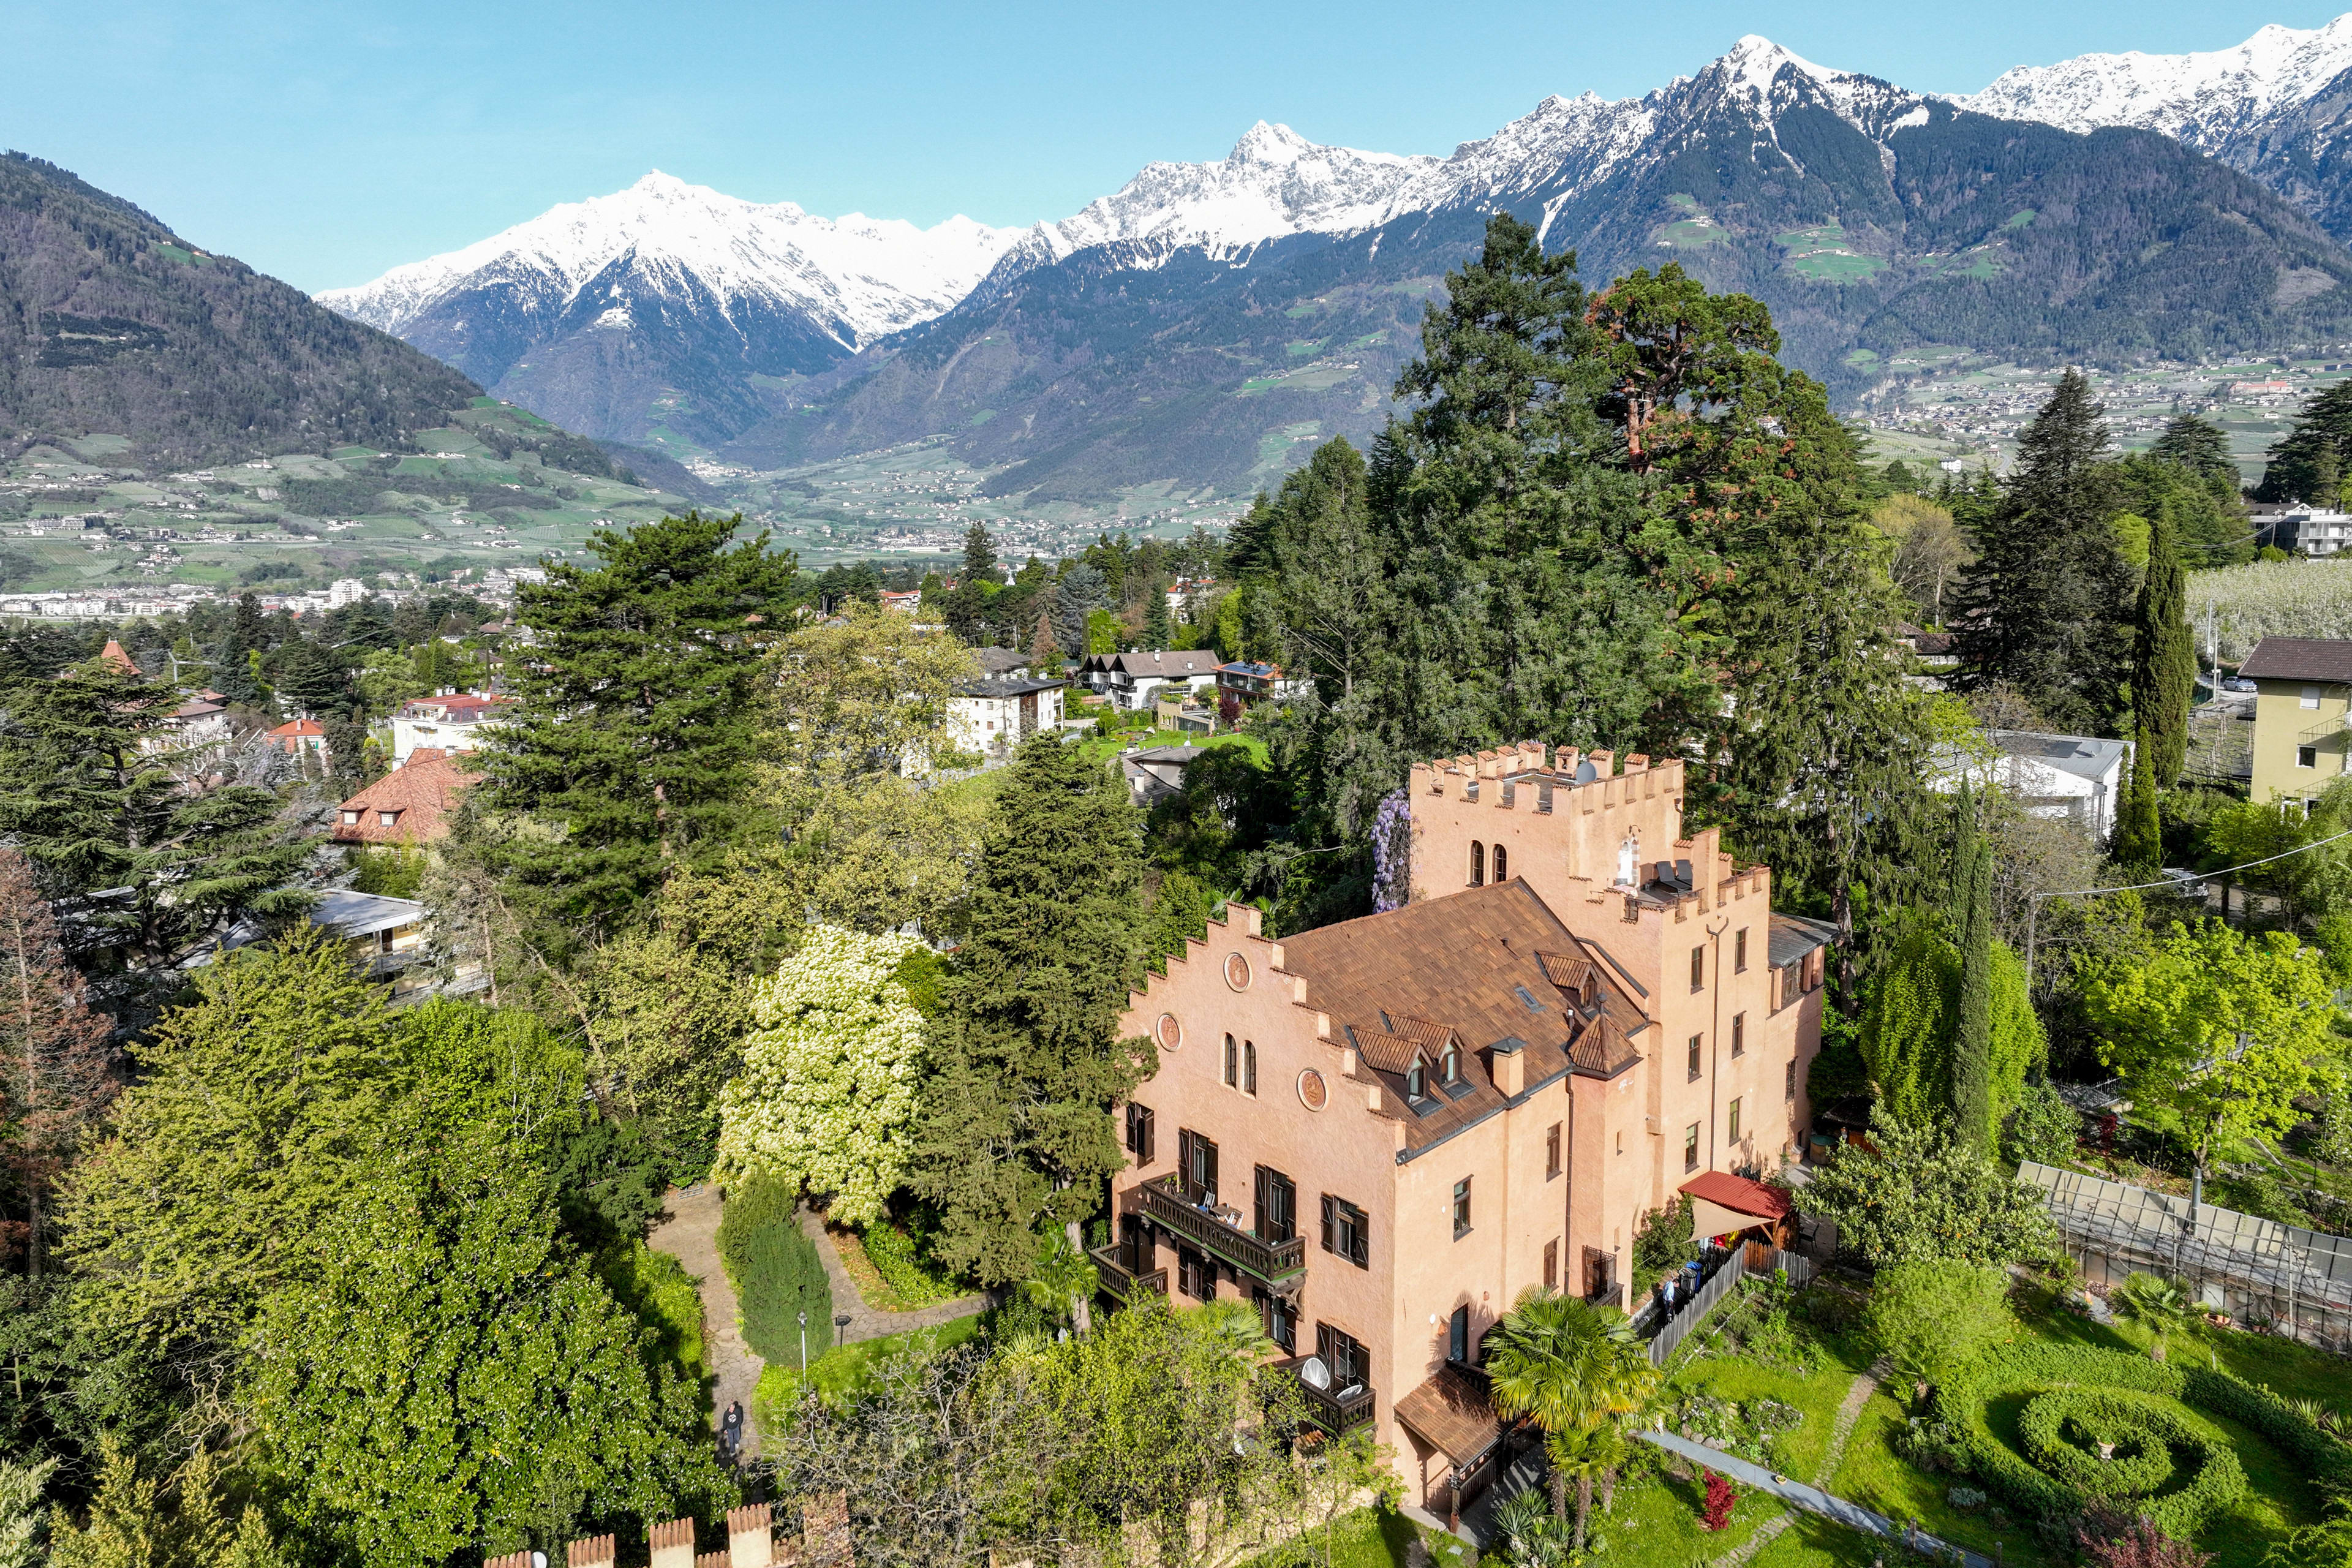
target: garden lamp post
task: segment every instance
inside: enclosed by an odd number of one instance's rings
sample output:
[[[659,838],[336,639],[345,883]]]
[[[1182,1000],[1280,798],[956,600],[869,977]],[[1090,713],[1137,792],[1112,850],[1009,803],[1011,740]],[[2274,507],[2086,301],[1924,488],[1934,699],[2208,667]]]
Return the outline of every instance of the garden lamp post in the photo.
[[[800,1334],[801,1371],[804,1381],[807,1368],[806,1340],[807,1314],[804,1310],[797,1314]]]

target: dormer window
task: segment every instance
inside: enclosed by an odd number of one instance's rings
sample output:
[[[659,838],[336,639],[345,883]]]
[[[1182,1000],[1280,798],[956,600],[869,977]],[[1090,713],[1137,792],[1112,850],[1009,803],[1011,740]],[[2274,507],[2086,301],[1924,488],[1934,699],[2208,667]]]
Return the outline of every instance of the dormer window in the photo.
[[[1622,842],[1619,849],[1616,885],[1630,887],[1635,884],[1640,857],[1638,832],[1628,834]]]
[[[1458,1047],[1448,1045],[1443,1058],[1443,1081],[1448,1085],[1458,1083],[1461,1079]]]
[[[1426,1092],[1425,1069],[1422,1062],[1417,1058],[1406,1074],[1406,1089],[1408,1100],[1418,1100],[1425,1097]]]

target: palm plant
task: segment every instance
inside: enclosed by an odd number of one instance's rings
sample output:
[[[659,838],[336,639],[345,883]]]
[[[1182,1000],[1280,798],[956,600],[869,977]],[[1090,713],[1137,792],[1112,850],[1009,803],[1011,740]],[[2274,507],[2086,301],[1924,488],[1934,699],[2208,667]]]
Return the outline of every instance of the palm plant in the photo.
[[[1486,1364],[1496,1409],[1506,1415],[1531,1417],[1544,1432],[1552,1471],[1551,1498],[1555,1517],[1567,1517],[1567,1480],[1573,1475],[1578,1489],[1573,1550],[1584,1551],[1595,1474],[1622,1458],[1622,1423],[1645,1408],[1659,1384],[1659,1374],[1622,1314],[1538,1288],[1523,1294],[1512,1310],[1486,1338]]]
[[[1032,1300],[1053,1319],[1070,1321],[1083,1337],[1090,1327],[1087,1307],[1099,1283],[1099,1275],[1092,1259],[1072,1244],[1060,1229],[1054,1229],[1041,1237],[1037,1261],[1025,1287]]]
[[[2124,1317],[2149,1330],[2152,1333],[2151,1358],[2159,1362],[2166,1360],[2168,1335],[2185,1322],[2191,1311],[2191,1303],[2185,1289],[2178,1282],[2148,1271],[2134,1271],[2111,1295],[2111,1303]]]

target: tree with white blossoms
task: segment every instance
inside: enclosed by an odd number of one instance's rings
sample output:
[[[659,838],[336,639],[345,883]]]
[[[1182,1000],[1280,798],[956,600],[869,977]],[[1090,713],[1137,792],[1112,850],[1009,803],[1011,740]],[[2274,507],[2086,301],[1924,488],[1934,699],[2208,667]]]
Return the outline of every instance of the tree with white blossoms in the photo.
[[[743,1042],[743,1070],[722,1091],[716,1175],[730,1184],[753,1173],[802,1183],[813,1193],[830,1194],[833,1220],[861,1226],[879,1219],[906,1167],[924,1044],[922,1020],[900,976],[902,965],[923,944],[909,936],[868,934],[820,923],[808,928],[801,947],[754,995],[754,1027]]]

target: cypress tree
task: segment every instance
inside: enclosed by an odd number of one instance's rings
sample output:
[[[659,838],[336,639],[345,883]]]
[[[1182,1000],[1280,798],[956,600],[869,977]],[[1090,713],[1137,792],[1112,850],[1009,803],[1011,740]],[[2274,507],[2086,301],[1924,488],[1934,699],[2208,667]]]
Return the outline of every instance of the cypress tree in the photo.
[[[2186,620],[2186,582],[2168,508],[2159,508],[2151,522],[2149,560],[2137,604],[2132,689],[2137,721],[2147,744],[2153,744],[2151,760],[2155,788],[2168,787],[2178,780],[2186,754],[2189,710],[2193,694],[2196,666],[2193,635]]]
[[[2130,775],[2112,842],[2112,858],[2128,868],[2152,869],[2160,864],[2162,850],[2154,744],[2147,728],[2138,731]]]
[[[2119,500],[2103,413],[2082,374],[2070,370],[2021,437],[2019,463],[1998,508],[1977,527],[1979,558],[1964,572],[1955,624],[1963,685],[1980,688],[2002,682],[2015,687],[2058,728],[2078,733],[2108,733],[2127,674],[2129,638],[2124,622],[2129,577],[2111,525]]]
[[[1144,1077],[1153,1058],[1147,1043],[1117,1037],[1118,1018],[1139,970],[1140,826],[1121,777],[1047,732],[1023,742],[991,814],[954,969],[941,987],[934,1066],[926,1084],[909,1186],[941,1215],[934,1252],[945,1263],[992,1285],[1027,1278],[1043,1226],[1070,1226],[1093,1215],[1124,1156],[1108,1112]]]
[[[1987,1155],[1992,1147],[1992,951],[1990,880],[1991,858],[1978,832],[1975,805],[1964,791],[1958,804],[1958,846],[1955,859],[1961,913],[1959,927],[1960,968],[1956,1020],[1952,1084],[1953,1109],[1962,1142]]]
[[[1146,584],[1143,631],[1144,646],[1150,650],[1166,650],[1171,647],[1173,634],[1165,589],[1157,581]]]

